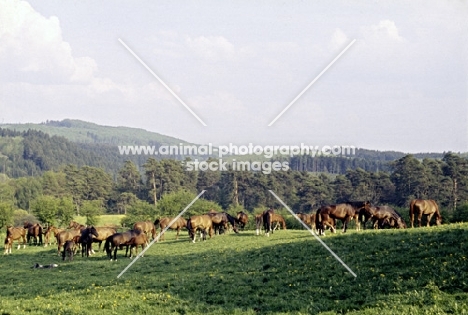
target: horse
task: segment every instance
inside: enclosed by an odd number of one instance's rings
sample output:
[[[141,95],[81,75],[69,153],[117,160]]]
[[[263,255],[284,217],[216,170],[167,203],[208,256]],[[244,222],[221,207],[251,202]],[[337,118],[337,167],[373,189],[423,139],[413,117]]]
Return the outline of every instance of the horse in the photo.
[[[427,227],[429,227],[431,219],[434,214],[436,215],[436,223],[438,226],[442,223],[442,219],[437,203],[433,200],[414,199],[410,203],[410,207],[409,211],[411,226],[413,229],[414,225],[414,217],[416,214],[418,222],[418,226],[421,227],[422,215],[427,215]]]
[[[8,235],[7,235],[4,242],[4,255],[6,255],[11,254],[12,250],[12,246],[13,242],[12,238]]]
[[[312,229],[315,230],[316,226],[315,221],[316,214],[314,213],[310,214],[302,213],[301,212],[296,214],[298,218]]]
[[[262,214],[262,219],[265,232],[266,236],[269,237],[270,230],[272,234],[273,232],[272,226],[274,210],[272,209],[267,209],[269,210],[265,210]]]
[[[359,219],[363,224],[365,230],[366,224],[369,220],[372,220],[373,229],[382,228],[386,225],[393,227],[397,227],[402,229],[406,228],[406,224],[400,214],[392,208],[388,206],[372,206],[362,211],[359,216],[361,218]]]
[[[81,229],[86,228],[86,226],[81,224],[77,222],[72,220],[71,222],[70,220],[69,227],[68,225],[67,229]]]
[[[92,242],[94,243],[98,243],[98,251],[100,251],[102,242],[106,242],[105,241],[109,236],[114,234],[117,232],[115,228],[107,227],[96,227],[95,229],[98,234],[99,235],[94,235],[93,239],[92,237]],[[94,253],[94,251],[90,248],[92,253]]]
[[[81,248],[82,256],[83,258],[86,251],[86,257],[89,257],[89,255],[92,250],[93,236],[98,237],[99,237],[99,235],[95,227],[93,225],[82,230],[80,235],[79,242],[81,244]]]
[[[208,213],[208,214],[211,218],[214,229],[222,227],[223,227],[226,231],[228,227],[228,223],[230,223],[235,233],[238,233],[238,228],[237,230],[236,223],[237,219],[229,214],[225,212],[220,212],[222,213]]]
[[[70,262],[71,261],[72,261],[76,249],[75,248],[75,242],[70,240],[71,241],[66,241],[64,245],[64,249],[62,255],[62,259],[64,262],[67,256]]]
[[[133,249],[135,249],[135,255],[137,255],[138,250],[138,246],[142,246],[141,247],[142,252],[148,243],[148,239],[145,233],[141,233],[137,235],[135,235],[126,243],[127,247],[125,256],[127,256],[128,250],[128,245],[130,245],[130,254],[129,258],[132,258]]]
[[[167,217],[163,217],[165,218],[157,219],[155,220],[154,225],[157,229],[158,224],[159,226],[161,231],[160,240],[164,242],[164,235],[163,231],[169,224],[175,218]],[[180,230],[187,227],[187,220],[181,217],[179,217],[169,228],[173,230],[177,230],[176,239],[177,241],[178,239]]]
[[[12,247],[13,243],[14,240],[18,240],[18,245],[17,249],[20,249],[20,240],[22,240],[23,246],[24,249],[26,246],[26,229],[25,229],[21,227],[17,227],[7,226],[7,233],[6,237],[10,239],[11,239],[11,245]],[[11,254],[11,249],[10,252]]]
[[[323,231],[322,221],[329,223],[328,216],[336,220],[341,220],[343,224],[343,233],[346,233],[348,222],[355,218],[356,224],[356,230],[360,231],[359,215],[363,209],[367,209],[371,206],[370,202],[366,201],[367,202],[349,202],[333,205],[329,205],[321,207],[319,212],[317,210],[316,219],[316,227],[319,223],[321,225],[320,229]],[[335,228],[327,224],[335,232]]]
[[[241,211],[237,213],[237,220],[239,224],[240,229],[243,231],[248,222],[249,219],[247,214],[242,211]]]
[[[149,240],[150,233],[153,239],[155,239],[156,235],[156,228],[154,223],[150,221],[143,221],[139,222],[136,222],[133,226],[133,230],[139,230],[145,233],[148,237]]]
[[[43,232],[44,236],[44,247],[47,247],[48,245],[52,245],[52,240],[51,235],[53,232],[55,238],[57,234],[65,229],[59,229],[52,225],[49,225],[45,231]]]
[[[272,220],[272,224],[275,223],[276,223],[275,228],[274,226],[273,230],[279,229],[278,228],[280,224],[282,228],[284,230],[286,230],[286,224],[284,218],[280,215],[273,212]]]
[[[261,231],[261,229],[263,225],[263,213],[255,215],[256,231],[256,235],[259,235]]]
[[[127,250],[126,257],[128,252],[128,246],[131,246],[131,241],[137,236],[144,233],[145,237],[143,238],[138,238],[138,240],[144,239],[145,245],[148,241],[145,233],[140,230],[130,230],[125,232],[120,233],[116,233],[108,237],[106,240],[104,247],[108,257],[111,261],[114,259],[115,261],[117,260],[116,255],[118,249],[122,249],[124,245],[127,246]],[[112,259],[112,251],[114,251],[114,258]]]
[[[43,231],[42,226],[37,223],[33,224],[31,223],[26,221],[25,223],[24,221],[24,228],[27,229],[27,243],[31,245],[31,239],[33,239],[35,245],[42,245],[43,243],[42,234],[43,236]]]
[[[317,230],[317,234],[320,235],[325,235],[325,231],[326,227],[328,227],[332,233],[336,233],[336,222],[335,218],[328,215],[324,216],[320,215],[322,208],[321,208],[316,211],[315,221],[315,225]]]
[[[199,230],[202,232],[203,236],[203,240],[206,240],[206,233],[208,229],[208,231],[210,238],[212,237],[213,233],[213,226],[212,215],[207,214],[203,215],[197,215],[190,217],[190,218],[187,222],[187,228],[189,231],[190,238],[191,238],[193,243],[195,243],[196,239],[196,231]]]
[[[60,255],[62,246],[64,245],[66,241],[72,240],[74,237],[82,235],[81,234],[82,230],[83,230],[87,227],[83,226],[81,229],[77,229],[67,230],[61,232],[57,234],[56,238],[58,247],[58,255]]]

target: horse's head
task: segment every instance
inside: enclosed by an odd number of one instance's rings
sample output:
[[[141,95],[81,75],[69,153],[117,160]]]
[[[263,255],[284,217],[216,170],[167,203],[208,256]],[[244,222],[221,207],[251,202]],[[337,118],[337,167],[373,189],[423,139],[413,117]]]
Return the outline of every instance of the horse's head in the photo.
[[[443,217],[439,216],[436,218],[436,222],[437,226],[440,226],[442,223],[442,218]]]
[[[88,228],[90,234],[96,237],[99,237],[99,235],[95,227],[93,226],[92,226]]]

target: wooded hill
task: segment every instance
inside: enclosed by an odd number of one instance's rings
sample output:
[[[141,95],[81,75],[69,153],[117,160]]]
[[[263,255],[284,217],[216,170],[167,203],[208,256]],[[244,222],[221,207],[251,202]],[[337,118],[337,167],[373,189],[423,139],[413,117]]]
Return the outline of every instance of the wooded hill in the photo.
[[[58,170],[65,165],[72,164],[79,166],[90,166],[102,168],[115,176],[126,160],[130,160],[137,165],[140,169],[149,157],[145,155],[120,155],[117,145],[144,145],[151,146],[188,144],[186,141],[137,128],[103,126],[78,120],[65,119],[61,121],[49,121],[39,124],[5,124],[0,127],[0,172],[12,178],[37,175],[49,170]],[[404,152],[369,150],[358,148],[355,156],[350,157],[340,156],[316,156],[277,157],[274,159],[287,160],[292,170],[322,173],[343,174],[350,169],[354,170],[359,168],[371,172],[376,172],[380,171],[389,172],[391,168],[389,163],[405,156]],[[420,153],[413,156],[418,159],[431,158],[441,159],[445,153]],[[178,156],[164,156],[171,159],[182,159]]]

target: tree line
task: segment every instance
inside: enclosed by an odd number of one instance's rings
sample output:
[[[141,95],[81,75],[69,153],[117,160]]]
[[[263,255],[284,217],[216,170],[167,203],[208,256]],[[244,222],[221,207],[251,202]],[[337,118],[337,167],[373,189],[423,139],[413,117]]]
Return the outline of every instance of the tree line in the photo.
[[[361,168],[349,169],[343,174],[291,170],[265,174],[261,172],[241,171],[187,171],[184,166],[185,161],[147,159],[140,168],[133,161],[126,161],[115,176],[98,167],[68,164],[57,170],[45,171],[41,176],[30,176],[13,179],[3,176],[0,182],[0,227],[9,223],[14,209],[22,209],[34,214],[41,222],[53,224],[67,221],[77,214],[86,216],[91,225],[100,213],[128,214],[128,224],[137,219],[151,219],[159,215],[175,215],[201,191],[205,190],[199,207],[192,209],[191,213],[203,212],[210,208],[233,211],[242,210],[253,212],[259,208],[280,206],[267,190],[272,190],[278,195],[296,212],[309,212],[323,205],[348,201],[368,200],[377,205],[386,204],[407,208],[410,200],[416,198],[435,200],[454,221],[468,219],[465,204],[468,200],[468,160],[458,154],[447,153],[440,159],[426,158],[421,160],[412,155],[407,155],[388,163],[389,171],[367,171]]]

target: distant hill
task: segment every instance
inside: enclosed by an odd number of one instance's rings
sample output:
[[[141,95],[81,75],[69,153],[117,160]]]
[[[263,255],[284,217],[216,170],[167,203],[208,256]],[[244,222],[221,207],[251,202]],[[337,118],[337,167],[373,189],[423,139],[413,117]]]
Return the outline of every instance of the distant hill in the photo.
[[[186,141],[137,128],[104,126],[89,122],[78,120],[66,119],[61,121],[48,121],[44,123],[36,124],[31,123],[23,124],[4,124],[0,125],[1,128],[19,131],[35,130],[44,132],[52,136],[62,136],[72,142],[81,143],[112,144],[110,145],[150,145],[187,143]]]

